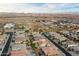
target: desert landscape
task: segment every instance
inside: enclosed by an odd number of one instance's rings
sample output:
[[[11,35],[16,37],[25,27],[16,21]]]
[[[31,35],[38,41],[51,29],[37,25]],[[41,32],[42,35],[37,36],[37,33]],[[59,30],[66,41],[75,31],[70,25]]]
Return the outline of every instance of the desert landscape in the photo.
[[[67,13],[61,14],[41,14],[35,13],[37,14],[31,13],[1,13],[0,16],[0,36],[4,38],[0,40],[1,42],[0,44],[1,48],[0,46],[1,55],[11,55],[9,56],[18,55],[16,56],[34,55],[41,56],[39,55],[55,56],[61,56],[61,55],[63,56],[68,55],[66,56],[74,55],[72,56],[77,55],[79,55],[79,48],[78,50],[79,46],[79,35],[78,37],[79,29],[79,14],[69,13],[68,15]],[[11,49],[8,54],[3,54],[3,52],[7,52],[7,50],[5,50],[6,44],[9,44],[9,43],[8,43],[7,43],[9,39],[7,39],[9,34],[9,33],[13,33],[14,39],[13,38],[11,42],[12,46],[11,44]],[[22,55],[22,50],[25,49],[23,53]],[[49,50],[53,52],[51,52],[47,51]],[[16,50],[16,54],[15,52]],[[8,34],[5,34],[6,33]],[[53,53],[54,52],[56,53]]]

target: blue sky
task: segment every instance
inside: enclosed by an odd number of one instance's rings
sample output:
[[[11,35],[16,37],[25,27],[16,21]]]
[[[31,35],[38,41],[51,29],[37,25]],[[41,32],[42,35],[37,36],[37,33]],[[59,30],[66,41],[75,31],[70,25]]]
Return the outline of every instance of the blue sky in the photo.
[[[68,12],[79,13],[79,4],[77,3],[0,3],[0,12],[18,12],[18,13],[20,12],[23,13],[21,12],[26,13],[67,13]]]

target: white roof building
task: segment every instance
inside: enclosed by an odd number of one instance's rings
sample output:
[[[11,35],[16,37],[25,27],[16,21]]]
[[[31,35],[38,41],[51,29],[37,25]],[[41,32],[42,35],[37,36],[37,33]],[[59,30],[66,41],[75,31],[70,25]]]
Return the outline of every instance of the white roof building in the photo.
[[[8,23],[4,25],[4,28],[8,28],[8,29],[16,27],[14,26],[16,25],[12,23]]]

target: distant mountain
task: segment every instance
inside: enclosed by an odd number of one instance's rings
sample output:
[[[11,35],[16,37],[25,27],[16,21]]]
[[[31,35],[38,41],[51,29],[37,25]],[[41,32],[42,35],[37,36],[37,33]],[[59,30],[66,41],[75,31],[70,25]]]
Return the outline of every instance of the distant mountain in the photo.
[[[78,18],[79,18],[79,14],[77,13],[56,13],[52,14],[46,13],[14,13],[4,12],[0,12],[0,17],[15,17],[19,16],[20,17],[25,16],[23,17],[28,16],[38,16],[38,17],[42,16],[43,18],[43,16],[48,17],[70,17],[75,18],[73,17]]]

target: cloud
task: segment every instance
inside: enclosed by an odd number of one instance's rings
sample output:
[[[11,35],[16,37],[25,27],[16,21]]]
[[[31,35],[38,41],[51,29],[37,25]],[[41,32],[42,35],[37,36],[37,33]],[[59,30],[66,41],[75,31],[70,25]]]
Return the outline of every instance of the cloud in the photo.
[[[0,12],[19,12],[32,13],[56,13],[69,12],[79,12],[79,4],[77,3],[69,3],[71,4],[67,3],[0,3]]]

